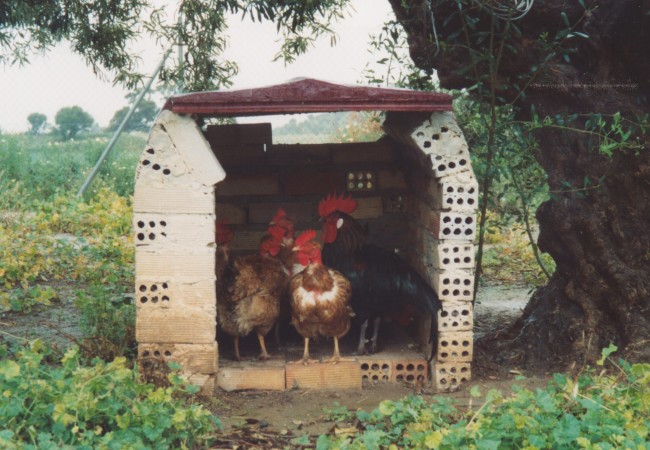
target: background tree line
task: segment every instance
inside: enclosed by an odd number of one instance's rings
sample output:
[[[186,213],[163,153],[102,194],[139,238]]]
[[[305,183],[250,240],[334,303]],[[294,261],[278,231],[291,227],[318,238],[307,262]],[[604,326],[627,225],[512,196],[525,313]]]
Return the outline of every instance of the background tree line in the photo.
[[[90,131],[96,125],[94,118],[80,107],[76,105],[62,108],[55,114],[54,125],[48,130],[54,135],[59,137],[63,140],[75,139]],[[158,105],[152,100],[146,98],[141,100],[123,129],[124,132],[139,131],[146,132],[151,127],[159,109]],[[37,112],[28,115],[27,120],[29,124],[28,134],[38,135],[48,131],[47,115]],[[126,106],[116,111],[106,128],[108,132],[115,132],[132,106]],[[136,94],[130,92],[126,97],[131,105],[135,100]]]

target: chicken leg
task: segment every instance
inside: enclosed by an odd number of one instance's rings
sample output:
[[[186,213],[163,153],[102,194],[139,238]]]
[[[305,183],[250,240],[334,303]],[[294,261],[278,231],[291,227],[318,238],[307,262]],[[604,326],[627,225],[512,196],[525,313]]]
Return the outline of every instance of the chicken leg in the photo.
[[[299,361],[306,365],[309,363],[309,338],[305,336],[304,341],[304,345],[303,358]]]
[[[265,339],[263,335],[259,333],[257,333],[257,335],[261,350],[261,353],[259,357],[260,360],[266,360],[270,358],[270,356],[267,351],[266,348],[265,343]]]
[[[367,329],[368,323],[368,319],[367,319],[361,324],[360,331],[360,335],[359,342],[357,350],[357,355],[362,355],[366,354],[365,343],[365,337]]]
[[[328,361],[328,362],[332,362],[334,364],[338,363],[341,359],[340,353],[339,350],[339,346],[338,337],[334,336],[334,351],[333,355]]]
[[[377,317],[374,319],[373,336],[371,340],[370,351],[371,355],[372,354],[376,353],[379,328],[381,321],[381,317]]]
[[[234,347],[235,357],[237,361],[241,361],[240,353],[239,352],[239,338],[238,336],[234,336]]]

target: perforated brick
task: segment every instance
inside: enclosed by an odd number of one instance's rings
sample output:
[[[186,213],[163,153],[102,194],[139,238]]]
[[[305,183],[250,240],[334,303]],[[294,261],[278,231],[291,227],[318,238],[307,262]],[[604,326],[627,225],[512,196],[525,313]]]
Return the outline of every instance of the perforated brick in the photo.
[[[214,390],[218,365],[218,349],[216,341],[209,344],[170,344],[148,343],[138,343],[138,364],[141,372],[145,377],[150,376],[166,379],[167,363],[172,361],[178,363],[181,367],[181,374],[191,383],[200,386],[203,393],[211,395]]]
[[[437,362],[468,362],[472,360],[473,352],[473,336],[471,332],[440,332],[438,339],[438,349],[436,355]]]
[[[471,380],[471,364],[468,362],[457,362],[455,363],[436,363],[434,369],[434,380],[437,391],[449,391],[458,388],[461,384],[465,384]]]
[[[474,273],[470,270],[456,269],[458,270],[449,270],[437,271],[434,275],[434,286],[439,297],[443,301],[465,301],[472,300],[473,296],[474,282]]]
[[[474,240],[476,236],[476,216],[472,213],[445,212],[433,212],[437,221],[436,238],[444,240]]]
[[[424,360],[403,360],[399,361],[393,361],[391,381],[396,382],[402,382],[413,383],[426,380],[428,375],[428,363]]]
[[[424,122],[411,133],[411,137],[417,146],[426,154],[430,154],[434,175],[438,178],[455,173],[466,170],[471,166],[470,158],[466,142],[451,113],[447,112],[433,114],[430,119]]]
[[[438,331],[444,332],[471,331],[473,327],[473,310],[471,302],[457,303],[443,302],[441,309],[438,313]]]
[[[165,214],[143,213],[134,213],[133,227],[134,231],[134,242],[139,246],[151,246],[158,247],[162,246],[191,247],[206,247],[214,241],[215,219],[214,214]]]
[[[460,269],[458,268],[470,269],[475,266],[475,247],[472,242],[448,241],[437,241],[430,244],[433,249],[434,265],[435,269]]]
[[[437,205],[440,209],[457,211],[464,210],[475,211],[478,206],[478,184],[471,170],[467,170],[453,175],[447,176],[431,182],[432,185],[428,191],[438,200]]]
[[[366,359],[361,358],[359,361],[361,372],[362,380],[377,382],[380,381],[387,382],[391,380],[392,368],[392,361],[388,360]]]

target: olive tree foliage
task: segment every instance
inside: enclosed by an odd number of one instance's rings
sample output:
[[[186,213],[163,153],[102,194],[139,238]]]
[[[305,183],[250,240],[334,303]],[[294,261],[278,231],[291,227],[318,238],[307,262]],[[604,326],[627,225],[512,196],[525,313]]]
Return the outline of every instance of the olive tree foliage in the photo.
[[[330,27],[332,22],[343,17],[349,0],[287,0],[280,2],[272,0],[179,0],[174,11],[170,11],[153,0],[118,0],[90,2],[82,0],[49,1],[45,0],[5,0],[0,3],[0,65],[27,64],[31,55],[48,50],[62,41],[68,42],[73,50],[84,57],[97,75],[130,89],[137,89],[145,75],[139,66],[139,59],[132,45],[139,39],[153,39],[160,45],[161,53],[174,45],[182,44],[184,49],[183,62],[173,58],[168,59],[160,73],[161,80],[173,84],[182,84],[186,90],[207,90],[230,86],[230,80],[237,72],[237,65],[223,57],[227,42],[227,21],[236,21],[246,16],[255,21],[273,21],[283,41],[276,58],[289,62],[308,49],[313,41],[323,35],[329,35],[334,43],[336,38]]]

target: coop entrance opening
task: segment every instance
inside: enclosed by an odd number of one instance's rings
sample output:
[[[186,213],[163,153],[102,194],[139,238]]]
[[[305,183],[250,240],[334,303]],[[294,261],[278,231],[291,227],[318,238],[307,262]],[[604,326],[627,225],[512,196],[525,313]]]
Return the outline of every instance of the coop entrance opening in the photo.
[[[472,311],[475,217],[478,191],[465,141],[450,112],[452,98],[438,94],[402,90],[339,86],[312,80],[303,80],[257,90],[192,94],[171,98],[155,124],[136,179],[134,230],[136,241],[136,291],[148,301],[138,303],[137,332],[140,353],[179,361],[188,375],[209,391],[217,385],[225,389],[264,389],[361,387],[363,380],[425,382],[431,379],[439,389],[447,389],[469,379],[472,354]],[[287,311],[280,312],[280,341],[276,343],[273,330],[266,337],[271,360],[258,362],[259,343],[255,333],[239,340],[243,362],[235,362],[232,338],[217,330],[217,264],[215,237],[215,221],[227,218],[234,236],[229,248],[233,256],[257,253],[271,219],[281,207],[299,232],[309,228],[320,232],[322,224],[318,206],[322,198],[332,192],[350,194],[358,203],[351,216],[367,230],[367,240],[399,256],[408,267],[436,291],[442,305],[436,316],[414,309],[383,315],[375,354],[355,356],[360,332],[358,321],[341,342],[342,361],[338,364],[289,364],[301,357],[302,341],[289,323]],[[283,143],[274,142],[271,122],[206,124],[206,118],[317,112],[346,111],[384,111],[383,135],[369,142]],[[331,340],[312,343],[310,350],[314,359],[324,359],[332,355]],[[167,285],[165,302],[149,287]],[[431,335],[437,337],[436,349],[431,349]],[[430,365],[427,358],[432,352],[436,354]],[[372,336],[372,321],[367,336]]]

